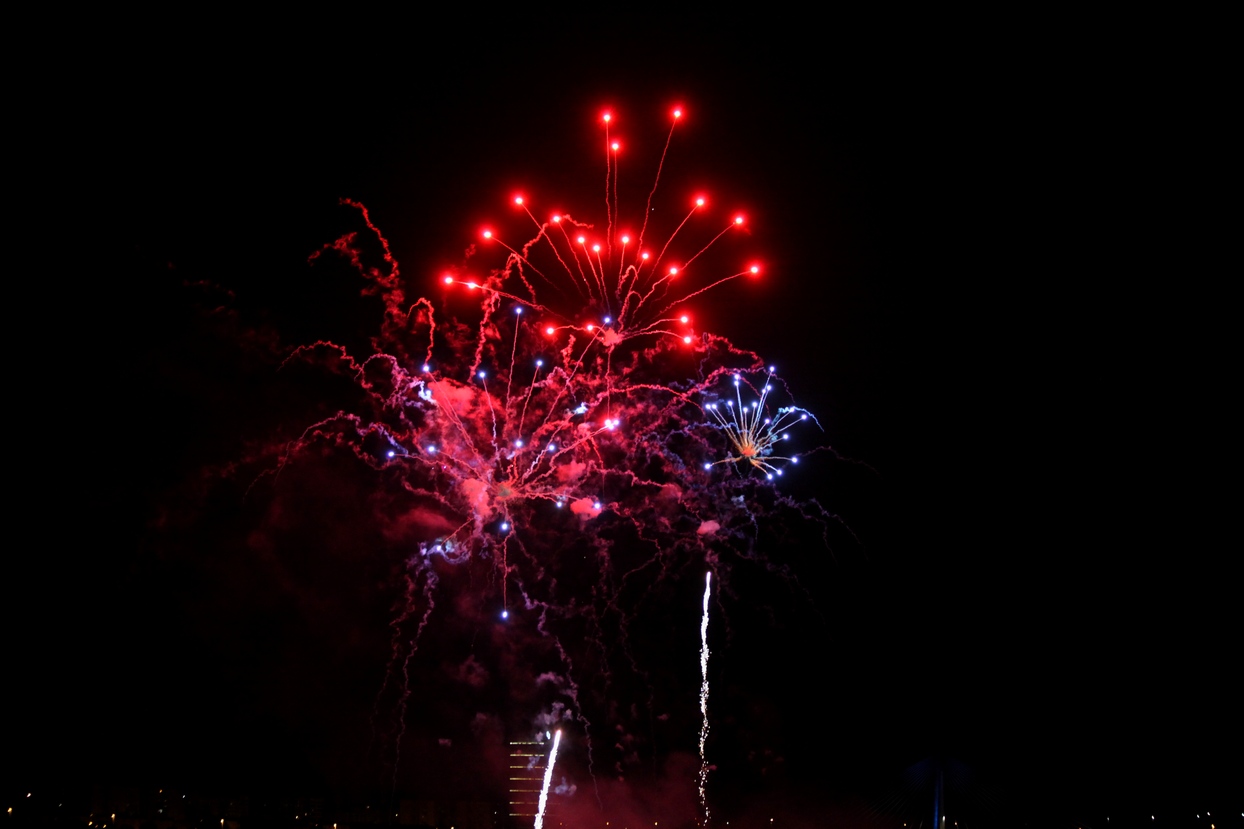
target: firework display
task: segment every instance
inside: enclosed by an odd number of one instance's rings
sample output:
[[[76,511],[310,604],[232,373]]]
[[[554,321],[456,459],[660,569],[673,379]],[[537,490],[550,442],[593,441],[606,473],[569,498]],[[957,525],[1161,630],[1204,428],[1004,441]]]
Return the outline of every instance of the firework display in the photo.
[[[746,224],[743,215],[715,218],[704,195],[696,194],[670,228],[651,217],[674,126],[667,137],[641,217],[630,227],[618,198],[619,143],[611,136],[612,116],[606,115],[605,221],[595,225],[563,211],[537,217],[527,196],[514,196],[513,207],[536,231],[525,243],[507,243],[510,232],[487,227],[468,251],[468,262],[425,282],[428,296],[409,301],[407,287],[425,280],[402,275],[385,236],[363,204],[344,200],[361,224],[311,257],[313,268],[330,259],[347,264],[384,305],[384,323],[365,355],[326,339],[296,348],[284,364],[328,365],[356,386],[356,406],[320,419],[287,443],[273,468],[276,477],[322,450],[351,454],[409,515],[405,587],[394,611],[391,661],[378,707],[394,711],[393,771],[396,784],[407,707],[419,696],[408,675],[425,629],[435,628],[436,597],[466,577],[479,598],[471,611],[528,632],[531,663],[547,666],[535,680],[549,691],[536,701],[541,711],[509,712],[510,719],[529,717],[533,730],[572,728],[565,742],[579,746],[586,771],[594,775],[604,754],[611,754],[611,773],[622,776],[648,751],[629,737],[657,706],[674,707],[677,689],[656,689],[645,667],[669,655],[641,651],[656,597],[713,567],[728,594],[731,561],[766,562],[763,537],[795,522],[820,525],[833,520],[818,504],[786,498],[774,485],[788,466],[818,447],[815,418],[794,404],[774,365],[693,323],[694,303],[710,290],[760,273],[760,266],[744,259],[732,232]],[[699,803],[706,818],[709,577],[702,598]],[[592,740],[608,733],[612,748],[593,748]],[[544,785],[547,793],[557,749],[554,742]]]

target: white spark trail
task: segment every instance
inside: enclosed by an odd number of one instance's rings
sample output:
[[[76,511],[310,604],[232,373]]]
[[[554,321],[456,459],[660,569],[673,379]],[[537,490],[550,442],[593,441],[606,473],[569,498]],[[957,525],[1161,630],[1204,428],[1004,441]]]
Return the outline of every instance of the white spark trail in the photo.
[[[559,729],[555,734],[546,769],[538,806],[538,812],[535,819],[534,829],[543,829],[544,814],[558,748],[561,733]]]
[[[705,744],[709,729],[707,704],[709,695],[708,668],[709,651],[708,642],[709,601],[711,592],[711,570],[706,575],[706,585],[702,603],[703,611],[700,630],[702,643],[700,658],[702,681],[700,700],[700,708],[702,715],[702,723],[699,742],[699,750],[701,761],[701,768],[699,774],[699,794],[705,817],[705,827],[709,821],[709,811],[707,805],[705,787],[709,770],[705,755]]]

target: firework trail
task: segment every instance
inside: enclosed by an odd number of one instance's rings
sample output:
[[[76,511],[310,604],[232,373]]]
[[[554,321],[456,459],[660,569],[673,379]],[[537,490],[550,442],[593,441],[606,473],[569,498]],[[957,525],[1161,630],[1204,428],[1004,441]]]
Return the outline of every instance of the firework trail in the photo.
[[[400,658],[400,696],[395,708],[398,718],[398,728],[394,743],[394,757],[391,783],[392,791],[396,791],[398,770],[400,766],[402,739],[406,731],[405,712],[412,690],[410,686],[410,662],[418,648],[420,638],[435,607],[434,592],[437,580],[435,572],[423,562],[412,560],[411,565],[413,572],[406,575],[405,605],[391,624],[394,636],[389,666],[385,674],[385,680],[377,696],[377,702],[383,697],[388,678],[392,676],[401,653],[401,626],[414,612],[414,595],[420,570],[426,572],[423,584],[424,610],[415,631],[406,644],[404,657]]]
[[[560,728],[555,733],[547,765],[545,771],[541,793],[539,798],[538,809],[533,829],[542,829],[548,794],[551,782],[559,744],[561,736]]]
[[[441,302],[411,295],[387,240],[361,202],[342,200],[363,225],[311,256],[314,268],[336,261],[364,281],[363,295],[379,299],[385,315],[371,355],[357,358],[341,345],[322,340],[293,350],[282,367],[308,363],[350,380],[352,406],[325,417],[282,446],[274,465],[281,474],[304,459],[343,451],[372,473],[392,510],[383,520],[408,545],[407,595],[394,622],[389,684],[396,686],[397,744],[406,730],[402,715],[415,690],[408,678],[409,664],[435,604],[431,590],[474,590],[475,604],[455,608],[536,634],[529,659],[548,671],[556,662],[568,678],[557,690],[570,716],[582,729],[590,771],[593,722],[622,729],[612,711],[617,695],[655,699],[656,689],[627,686],[648,681],[642,658],[630,649],[637,617],[651,588],[705,562],[757,561],[776,573],[760,551],[766,517],[779,529],[802,522],[825,526],[834,518],[813,502],[795,502],[775,490],[771,481],[810,450],[777,452],[800,423],[816,418],[789,402],[786,386],[758,355],[692,326],[690,303],[712,288],[759,271],[759,265],[721,267],[729,232],[745,224],[740,214],[704,230],[707,198],[697,195],[688,212],[660,229],[652,207],[674,131],[671,125],[637,234],[623,225],[617,197],[618,143],[607,138],[605,234],[593,236],[593,226],[562,211],[538,220],[525,197],[513,201],[537,231],[527,242],[510,246],[489,228],[479,250],[503,250],[504,261],[483,273],[463,265],[440,277]],[[707,632],[711,571],[704,587],[699,797],[706,818]],[[645,247],[645,236],[668,231],[660,246]],[[619,744],[618,771],[635,762]],[[416,583],[422,586],[422,615],[415,612]],[[620,661],[631,669],[615,675],[610,666]]]
[[[705,754],[705,744],[709,730],[708,715],[708,702],[709,692],[708,669],[709,651],[708,640],[709,604],[711,592],[711,570],[706,574],[705,587],[702,603],[701,642],[700,663],[702,679],[700,695],[700,708],[702,719],[699,740],[699,752],[701,764],[698,780],[700,801],[704,814],[706,827],[709,820],[709,813],[706,796],[706,785],[709,769]]]

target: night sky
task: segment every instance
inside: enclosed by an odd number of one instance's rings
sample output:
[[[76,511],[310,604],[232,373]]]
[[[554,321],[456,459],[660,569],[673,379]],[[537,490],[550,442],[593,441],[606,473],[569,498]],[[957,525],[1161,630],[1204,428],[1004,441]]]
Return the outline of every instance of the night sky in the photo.
[[[403,555],[374,516],[378,478],[327,456],[308,471],[255,487],[249,460],[279,436],[295,435],[349,394],[332,374],[278,368],[291,347],[325,338],[365,351],[381,315],[344,269],[309,268],[306,257],[359,223],[340,198],[360,200],[392,245],[409,297],[442,298],[436,276],[459,263],[484,221],[521,228],[507,201],[515,189],[593,217],[602,209],[601,110],[612,108],[620,134],[643,158],[621,174],[642,192],[675,103],[686,107],[659,192],[674,201],[698,185],[749,215],[748,237],[730,250],[765,262],[763,278],[730,282],[699,303],[700,325],[776,363],[795,398],[823,424],[822,446],[782,488],[839,516],[826,536],[804,528],[766,553],[792,575],[742,572],[714,627],[710,803],[739,818],[784,810],[815,826],[827,809],[877,820],[932,811],[919,777],[943,757],[953,808],[998,826],[1002,815],[1053,816],[1052,826],[1189,806],[1241,811],[1238,579],[1227,575],[1233,545],[1215,541],[1200,480],[1156,430],[1182,387],[1138,305],[1115,302],[1119,277],[1097,250],[1091,213],[1116,170],[1106,136],[1137,95],[1129,84],[979,47],[862,48],[848,36],[655,33],[601,40],[423,32],[401,49],[368,49],[354,22],[298,48],[236,42],[211,53],[152,43],[114,51],[74,92],[72,120],[90,132],[45,218],[67,253],[51,252],[40,284],[11,316],[46,320],[47,331],[27,339],[18,453],[23,489],[11,517],[32,527],[11,543],[5,587],[5,789],[106,782],[363,797],[392,791],[392,689],[382,690]],[[534,720],[548,700],[526,686],[533,621],[475,625],[497,589],[466,574],[444,576],[413,670],[397,793],[479,799],[499,795],[489,728]],[[634,636],[664,710],[639,712],[651,738],[627,787],[613,779],[610,734],[597,734],[599,787],[638,816],[658,802],[684,812],[696,806],[699,584],[682,572],[651,599],[656,619]],[[619,678],[618,706],[643,706],[650,689]],[[571,750],[580,800],[594,787]]]

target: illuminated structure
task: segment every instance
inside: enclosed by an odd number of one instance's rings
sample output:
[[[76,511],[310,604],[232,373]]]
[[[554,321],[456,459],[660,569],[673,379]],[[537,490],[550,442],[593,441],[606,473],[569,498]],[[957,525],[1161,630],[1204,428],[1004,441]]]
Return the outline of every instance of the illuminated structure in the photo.
[[[545,768],[548,753],[543,742],[534,740],[509,742],[509,775],[508,779],[509,807],[509,814],[512,819],[523,819],[529,824],[537,815]]]

